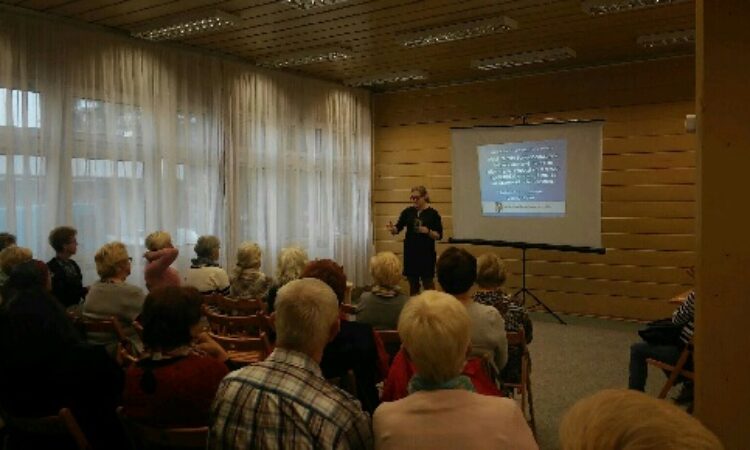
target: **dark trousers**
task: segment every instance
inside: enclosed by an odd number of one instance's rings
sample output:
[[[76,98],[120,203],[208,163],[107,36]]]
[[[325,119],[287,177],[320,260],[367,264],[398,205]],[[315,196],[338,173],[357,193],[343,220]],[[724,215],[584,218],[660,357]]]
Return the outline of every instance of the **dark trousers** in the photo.
[[[648,372],[646,359],[651,358],[673,365],[676,363],[679,358],[682,349],[676,346],[666,345],[653,345],[646,342],[638,342],[631,345],[630,352],[629,377],[629,388],[635,390],[644,391]]]
[[[422,287],[426,290],[430,290],[435,288],[433,276],[407,276],[410,288],[410,296],[414,296],[420,294],[420,280]]]

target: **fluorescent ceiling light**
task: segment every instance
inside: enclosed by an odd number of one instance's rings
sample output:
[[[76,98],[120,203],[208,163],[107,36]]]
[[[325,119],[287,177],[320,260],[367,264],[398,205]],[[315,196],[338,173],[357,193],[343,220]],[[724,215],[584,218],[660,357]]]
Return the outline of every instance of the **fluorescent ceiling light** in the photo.
[[[349,86],[360,86],[360,87],[381,85],[386,84],[401,83],[411,81],[424,80],[428,78],[428,74],[422,70],[409,70],[407,71],[391,72],[369,77],[362,77],[345,80],[344,83]]]
[[[686,2],[691,0],[587,0],[582,2],[582,9],[587,13],[591,15],[599,15],[623,12],[651,7],[682,3]]]
[[[401,34],[397,37],[398,41],[405,47],[415,47],[431,45],[471,38],[517,29],[518,23],[514,20],[505,16],[480,19],[458,24],[442,25],[426,29],[412,31]]]
[[[301,9],[308,9],[317,7],[328,6],[342,3],[348,0],[280,0],[286,3]]]
[[[140,38],[154,41],[171,40],[180,39],[201,34],[213,33],[231,28],[235,26],[243,19],[239,17],[219,10],[201,11],[185,14],[179,14],[155,21],[131,31],[131,35]]]
[[[519,67],[534,64],[540,64],[572,58],[576,56],[576,52],[572,49],[568,47],[565,47],[505,55],[493,58],[474,60],[471,63],[472,67],[482,70],[486,70],[505,69]]]
[[[644,47],[648,48],[672,46],[691,44],[695,43],[695,30],[681,30],[659,33],[637,37],[637,44]]]
[[[287,54],[271,58],[266,58],[258,60],[258,65],[266,67],[282,68],[324,62],[330,62],[348,59],[351,55],[351,50],[341,47],[332,47],[330,48],[321,48]]]

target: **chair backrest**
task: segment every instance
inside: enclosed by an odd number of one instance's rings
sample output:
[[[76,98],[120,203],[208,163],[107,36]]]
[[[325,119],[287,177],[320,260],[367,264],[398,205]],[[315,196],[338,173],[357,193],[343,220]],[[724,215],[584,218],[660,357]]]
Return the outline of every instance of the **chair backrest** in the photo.
[[[258,337],[228,337],[209,333],[210,336],[229,353],[231,358],[232,354],[245,353],[259,353],[259,360],[263,360],[268,357],[272,351],[272,347],[268,339],[266,334],[261,332]]]
[[[397,330],[376,330],[376,332],[381,339],[384,344],[401,344],[401,339],[399,334]]]
[[[208,427],[182,428],[162,428],[141,424],[127,417],[122,406],[117,408],[117,414],[130,439],[133,450],[156,448],[204,449],[205,449],[207,444],[208,434]]]
[[[136,321],[133,321],[132,324],[133,328],[136,332],[138,336],[142,341],[143,338],[143,326],[140,322]]]
[[[399,335],[397,330],[374,330],[382,342],[384,347],[389,356],[389,361],[390,363],[401,348],[401,339]]]
[[[93,318],[84,316],[80,318],[79,322],[86,333],[106,333],[114,335],[118,342],[124,343],[129,342],[127,337],[118,319],[114,316],[103,318]]]
[[[259,336],[261,332],[267,332],[268,323],[260,314],[244,316],[231,316],[215,312],[210,308],[206,307],[203,312],[209,324],[211,331],[216,334],[226,336]]]
[[[517,346],[523,348],[526,353],[526,343],[525,332],[522,327],[519,331],[515,332],[506,332],[507,342],[509,346]]]
[[[226,314],[245,315],[254,315],[259,313],[263,313],[264,309],[263,302],[258,299],[223,297],[217,299],[215,306],[221,311]]]
[[[356,378],[354,373],[352,369],[350,369],[340,377],[327,378],[327,382],[335,386],[336,386],[354,396],[357,397],[357,389]]]
[[[72,413],[68,408],[62,408],[56,416],[48,416],[36,418],[24,418],[12,416],[8,413],[4,409],[0,408],[0,417],[4,423],[8,433],[17,433],[34,436],[46,436],[57,439],[56,437],[68,435],[73,441],[79,450],[91,450],[91,446],[86,437]]]

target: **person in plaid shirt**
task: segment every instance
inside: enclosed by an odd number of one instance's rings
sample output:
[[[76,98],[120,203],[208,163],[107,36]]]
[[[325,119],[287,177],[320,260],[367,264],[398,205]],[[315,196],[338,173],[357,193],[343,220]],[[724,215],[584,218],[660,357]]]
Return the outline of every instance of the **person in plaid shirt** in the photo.
[[[323,379],[319,364],[325,347],[338,333],[339,326],[337,297],[333,290],[320,280],[306,278],[290,282],[278,291],[276,302],[276,315],[277,347],[266,360],[231,373],[222,381],[213,404],[211,413],[208,449],[371,449],[373,445],[371,422],[369,415],[363,411],[357,399]]]

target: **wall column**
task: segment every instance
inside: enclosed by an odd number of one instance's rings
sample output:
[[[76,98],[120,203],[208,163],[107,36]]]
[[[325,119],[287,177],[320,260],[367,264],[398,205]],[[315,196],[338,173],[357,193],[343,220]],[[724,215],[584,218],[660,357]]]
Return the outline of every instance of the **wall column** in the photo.
[[[750,0],[698,0],[696,14],[697,36],[697,72],[696,83],[699,149],[698,164],[698,282],[695,344],[696,386],[696,416],[720,437],[728,450],[750,449],[750,166],[750,25]]]

